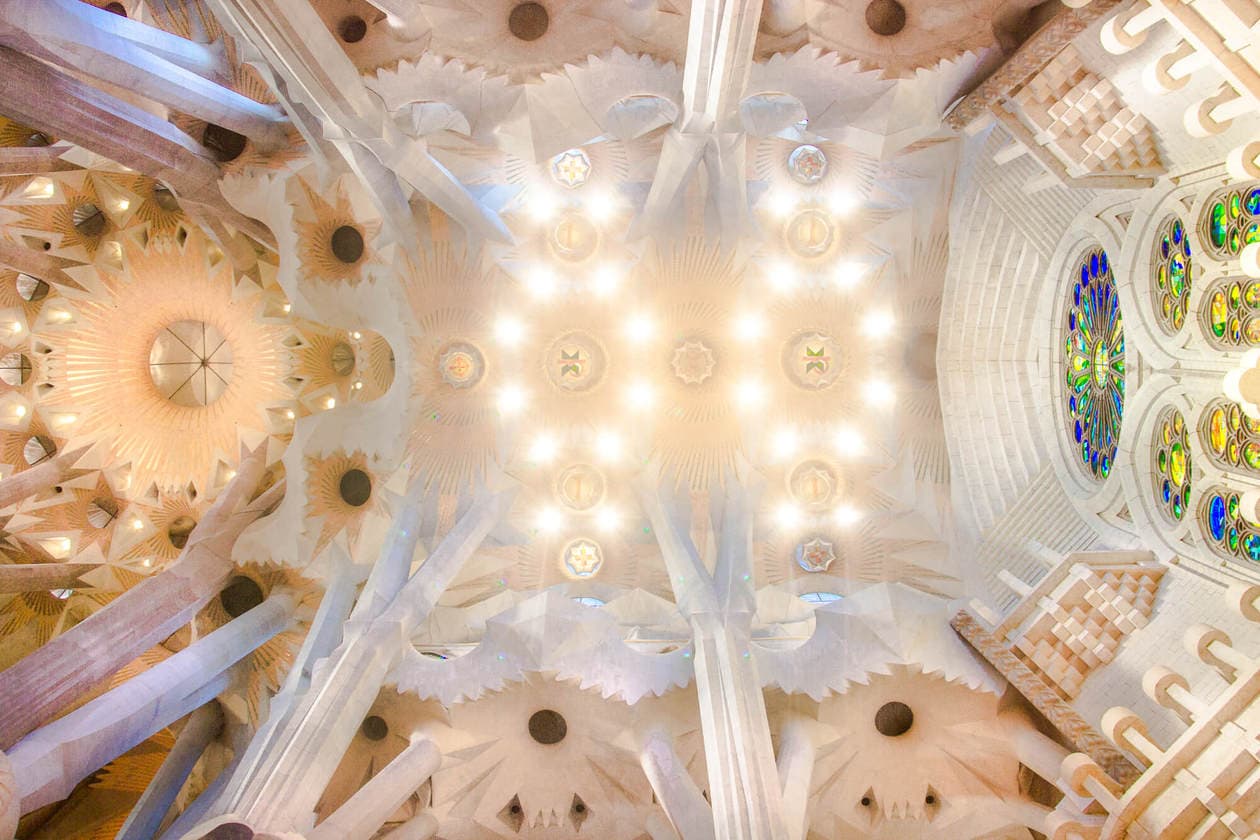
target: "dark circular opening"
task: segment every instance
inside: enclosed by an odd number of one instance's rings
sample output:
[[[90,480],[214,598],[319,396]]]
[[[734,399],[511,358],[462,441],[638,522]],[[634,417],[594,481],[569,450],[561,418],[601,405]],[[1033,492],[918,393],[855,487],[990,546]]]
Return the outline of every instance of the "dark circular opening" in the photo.
[[[586,811],[586,807],[583,802],[578,802],[574,804],[573,809],[576,813],[583,813]]]
[[[897,0],[872,0],[867,7],[865,15],[867,25],[875,33],[882,36],[890,36],[895,35],[902,31],[906,23],[906,12],[904,6]]]
[[[352,506],[357,507],[364,505],[370,499],[372,488],[371,479],[365,472],[356,468],[345,471],[339,482],[339,492],[343,501]]]
[[[45,147],[51,145],[52,140],[46,133],[35,131],[25,137],[22,144],[27,147]]]
[[[17,290],[20,296],[27,301],[34,302],[44,299],[49,294],[50,286],[45,282],[25,274],[19,274],[16,281]]]
[[[185,547],[192,532],[196,525],[196,521],[189,516],[181,515],[172,520],[167,531],[169,541],[177,550]]]
[[[243,153],[247,141],[243,135],[229,129],[213,124],[207,124],[202,134],[202,143],[214,156],[220,162],[228,162],[236,159]]]
[[[264,596],[262,589],[253,579],[243,576],[234,576],[220,594],[220,601],[225,610],[231,617],[235,618],[240,616],[262,603]]]
[[[60,485],[55,485],[53,489],[55,493],[59,494],[64,492],[64,488]]]
[[[909,705],[896,701],[884,704],[877,712],[875,718],[875,727],[880,734],[890,737],[901,736],[911,729],[914,719],[913,713]]]
[[[364,243],[362,235],[358,229],[352,226],[344,225],[337,228],[332,234],[330,243],[333,254],[340,261],[347,264],[354,264],[362,257],[364,250]]]
[[[525,41],[533,41],[539,39],[547,32],[549,25],[549,14],[542,4],[535,2],[524,2],[516,5],[510,12],[508,23],[510,32],[519,39]]]
[[[331,353],[331,365],[335,374],[342,377],[351,375],[355,370],[356,357],[353,347],[344,342],[337,342],[333,347]]]
[[[864,797],[860,800],[862,807],[868,807],[871,803],[871,799],[868,797]]]
[[[513,803],[509,809],[510,813],[515,814],[520,814],[522,809],[519,804]]]
[[[925,803],[929,805],[934,805],[936,802],[936,796],[929,794],[925,798]]]
[[[201,840],[252,840],[256,835],[250,827],[241,823],[228,823],[216,827],[203,836]]]
[[[48,241],[44,241],[42,245],[42,249],[46,251],[51,250],[51,243]]]
[[[171,212],[180,210],[178,201],[170,188],[165,185],[160,183],[156,183],[153,188],[152,193],[154,201],[161,209]]]
[[[111,2],[103,7],[105,11],[121,16],[125,17],[129,16],[126,9],[121,2]]]
[[[379,741],[385,738],[389,731],[387,723],[379,716],[373,715],[364,719],[361,728],[362,734],[370,740]]]
[[[360,41],[365,37],[367,30],[367,23],[363,18],[356,15],[352,15],[344,18],[340,21],[337,28],[338,34],[342,41],[348,43],[356,43]]]
[[[554,710],[546,709],[534,713],[529,720],[528,729],[531,736],[536,742],[546,745],[558,743],[564,739],[567,733],[567,725],[563,716]]]
[[[72,223],[78,233],[84,236],[93,237],[99,236],[105,231],[107,220],[102,211],[93,203],[87,202],[76,207],[72,215]]]

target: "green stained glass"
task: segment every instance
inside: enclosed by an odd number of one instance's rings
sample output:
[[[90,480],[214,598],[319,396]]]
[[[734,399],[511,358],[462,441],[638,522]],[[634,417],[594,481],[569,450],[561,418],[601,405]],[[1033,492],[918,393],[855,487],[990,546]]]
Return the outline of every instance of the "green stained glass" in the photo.
[[[1172,522],[1180,522],[1190,505],[1192,461],[1187,428],[1181,413],[1172,407],[1164,410],[1158,425],[1154,444],[1157,469],[1153,477],[1156,500]]]
[[[1179,331],[1184,324],[1192,285],[1193,265],[1186,232],[1183,223],[1175,216],[1169,216],[1163,221],[1155,238],[1153,249],[1154,291],[1157,311],[1165,332],[1173,333]]]
[[[1093,248],[1082,255],[1069,279],[1064,317],[1064,403],[1068,435],[1085,471],[1095,479],[1102,480],[1110,474],[1119,440],[1124,400],[1124,334],[1118,292],[1108,256],[1101,248]]]

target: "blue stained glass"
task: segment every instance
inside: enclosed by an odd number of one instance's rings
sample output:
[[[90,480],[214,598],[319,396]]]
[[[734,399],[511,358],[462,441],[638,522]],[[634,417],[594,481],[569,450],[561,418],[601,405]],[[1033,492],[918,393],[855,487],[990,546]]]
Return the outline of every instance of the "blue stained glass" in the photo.
[[[1075,424],[1074,432],[1076,441],[1079,442],[1082,440],[1083,433],[1082,426],[1079,420]]]
[[[1090,262],[1090,273],[1093,277],[1097,277],[1099,274],[1100,266],[1098,254],[1096,253],[1091,255]]]
[[[1089,282],[1090,277],[1089,273],[1089,269],[1087,265],[1083,265],[1080,270],[1081,278],[1081,285],[1087,286]]]
[[[1070,303],[1063,316],[1068,335],[1064,343],[1066,368],[1065,377],[1068,417],[1067,432],[1078,446],[1083,467],[1097,479],[1105,478],[1113,463],[1123,409],[1124,348],[1122,319],[1118,293],[1106,254],[1101,248],[1093,248],[1082,255],[1076,268],[1080,281],[1073,280],[1068,296]]]
[[[1223,540],[1225,536],[1227,518],[1225,500],[1219,495],[1213,495],[1208,506],[1208,522],[1210,533],[1215,540]]]
[[[1260,216],[1260,187],[1251,190],[1247,195],[1244,201],[1244,205],[1247,213],[1253,216]]]
[[[1109,269],[1109,261],[1107,256],[1105,252],[1102,252],[1100,256],[1100,267],[1102,272],[1106,273]]]
[[[1178,220],[1174,222],[1172,233],[1173,242],[1179,244],[1181,243],[1183,235],[1183,228],[1181,222]]]
[[[1171,487],[1168,481],[1165,480],[1162,485],[1162,497],[1164,502],[1167,503],[1171,500]]]
[[[1247,558],[1253,562],[1260,562],[1260,538],[1255,534],[1247,534],[1243,539],[1243,547],[1246,554]]]

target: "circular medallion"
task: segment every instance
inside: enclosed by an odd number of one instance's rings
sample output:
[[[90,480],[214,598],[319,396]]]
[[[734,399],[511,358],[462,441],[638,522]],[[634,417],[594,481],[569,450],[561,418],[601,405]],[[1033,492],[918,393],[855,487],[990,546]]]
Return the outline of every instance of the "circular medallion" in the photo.
[[[455,388],[462,389],[472,388],[482,380],[485,369],[485,361],[481,352],[474,346],[465,342],[453,342],[445,347],[438,356],[438,371],[443,381]]]
[[[810,390],[820,390],[829,387],[836,381],[841,369],[839,347],[831,337],[818,331],[810,330],[796,334],[784,347],[782,354],[782,365],[789,379],[799,387]]]
[[[700,385],[712,376],[716,365],[716,357],[712,350],[700,339],[692,338],[684,341],[676,346],[671,357],[671,367],[676,377],[686,385]]]
[[[571,189],[575,189],[584,185],[588,180],[591,170],[591,163],[587,154],[582,149],[574,148],[561,153],[552,158],[550,169],[552,178],[559,184]]]
[[[815,537],[796,546],[795,555],[798,565],[807,572],[823,572],[827,571],[835,559],[834,545],[821,537]]]
[[[545,354],[544,363],[548,377],[555,386],[563,390],[579,392],[588,390],[596,386],[602,378],[605,370],[605,356],[602,346],[590,335],[581,331],[574,331],[565,334],[551,344]]]
[[[578,538],[568,543],[562,551],[562,561],[567,572],[574,577],[587,578],[594,576],[600,569],[603,561],[602,550],[595,541],[584,538]]]
[[[795,501],[813,511],[826,510],[838,494],[840,479],[829,464],[821,460],[811,459],[798,464],[791,472],[788,478],[788,490]]]
[[[219,399],[227,388],[232,376],[232,351],[223,334],[213,326],[201,321],[186,320],[173,323],[159,333],[150,350],[149,371],[154,384],[162,395],[178,405],[189,407],[207,406]]]
[[[556,222],[549,236],[549,241],[553,254],[558,258],[568,262],[581,262],[591,257],[596,251],[599,240],[599,231],[591,221],[582,215],[574,213],[566,213]]]
[[[789,154],[787,162],[788,170],[794,180],[805,185],[812,185],[817,183],[825,177],[828,167],[828,161],[824,152],[816,146],[809,144],[803,144],[798,146]]]
[[[834,226],[829,216],[821,210],[810,208],[796,213],[787,223],[784,233],[787,246],[796,256],[807,259],[816,258],[826,253],[832,246],[835,236]]]
[[[583,512],[591,509],[603,500],[606,489],[605,479],[600,471],[592,465],[580,463],[565,468],[558,477],[556,483],[556,493],[562,503],[574,511]]]

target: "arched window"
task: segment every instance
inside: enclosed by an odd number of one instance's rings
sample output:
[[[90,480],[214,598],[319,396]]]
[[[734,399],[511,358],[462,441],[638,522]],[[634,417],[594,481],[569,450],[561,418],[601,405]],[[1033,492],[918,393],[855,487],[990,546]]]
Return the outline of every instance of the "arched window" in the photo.
[[[1251,521],[1243,512],[1239,494],[1220,486],[1211,488],[1204,496],[1199,509],[1200,528],[1212,550],[1220,556],[1260,564],[1260,525]]]
[[[1156,468],[1154,475],[1155,495],[1167,517],[1174,523],[1182,521],[1190,503],[1191,493],[1191,453],[1186,425],[1180,411],[1170,408],[1162,413],[1156,427],[1154,445],[1154,456]]]
[[[1260,346],[1260,282],[1243,277],[1222,279],[1212,285],[1204,299],[1202,317],[1205,333],[1211,343],[1223,349],[1242,348]]]
[[[1087,473],[1100,481],[1109,475],[1119,440],[1124,401],[1124,333],[1116,284],[1107,255],[1102,248],[1094,247],[1087,251],[1076,264],[1070,282],[1064,318],[1065,405],[1069,436]]]
[[[1236,257],[1245,245],[1260,241],[1260,183],[1251,185],[1227,188],[1216,193],[1206,205],[1199,223],[1202,241],[1208,253],[1214,257],[1224,259]]]
[[[1260,473],[1260,421],[1246,416],[1238,405],[1222,398],[1210,404],[1203,416],[1200,431],[1200,438],[1211,459],[1225,470],[1239,470]]]
[[[1153,262],[1155,307],[1165,331],[1171,333],[1179,331],[1185,322],[1193,275],[1190,243],[1182,221],[1175,216],[1169,216],[1162,223],[1156,236],[1153,249]]]

